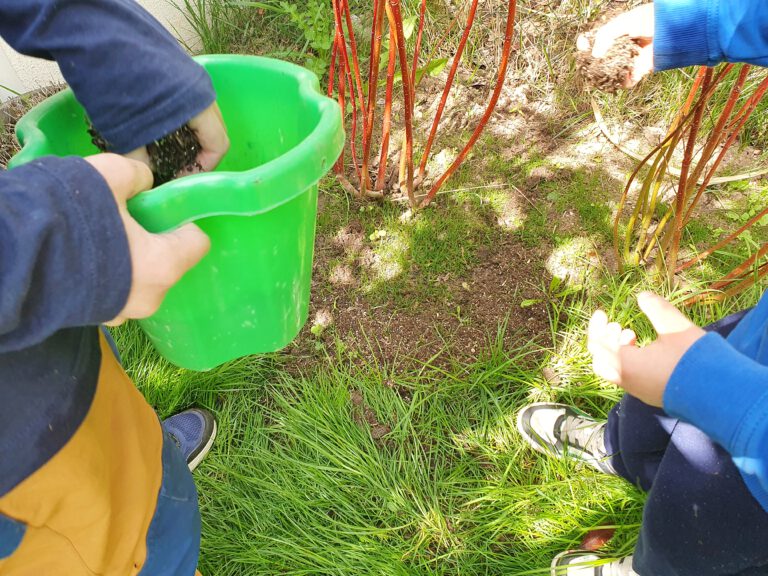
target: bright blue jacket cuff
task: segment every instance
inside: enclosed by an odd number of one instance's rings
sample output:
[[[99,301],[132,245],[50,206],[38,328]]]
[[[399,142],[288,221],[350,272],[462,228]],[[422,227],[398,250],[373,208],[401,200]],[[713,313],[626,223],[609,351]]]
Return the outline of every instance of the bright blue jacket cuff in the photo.
[[[718,2],[711,0],[655,0],[654,5],[655,30],[654,37],[654,69],[658,71],[695,65],[713,65],[722,60],[717,39],[718,22],[717,17]]]
[[[768,484],[768,472],[765,461],[768,448],[768,367],[742,354],[718,334],[710,333],[699,339],[687,352],[678,363],[667,385],[663,400],[665,410],[671,415],[691,423],[700,429],[729,452],[737,465],[745,474],[759,477],[764,487]]]
[[[702,65],[713,66],[721,62],[741,62],[768,67],[768,2],[752,0],[655,0],[654,5],[655,15],[654,64],[656,71],[692,65]]]

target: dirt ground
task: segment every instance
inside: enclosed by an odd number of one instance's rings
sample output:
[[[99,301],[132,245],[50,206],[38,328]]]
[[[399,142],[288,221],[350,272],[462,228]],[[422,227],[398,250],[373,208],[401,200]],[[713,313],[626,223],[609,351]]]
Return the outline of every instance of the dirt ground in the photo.
[[[305,361],[311,361],[315,340],[310,333],[314,321],[332,321],[332,328],[322,340],[330,347],[335,337],[340,336],[347,348],[358,350],[387,366],[404,366],[433,359],[439,363],[472,360],[486,350],[490,339],[502,328],[505,345],[519,345],[525,342],[548,343],[549,320],[543,303],[545,296],[534,280],[543,274],[541,263],[546,253],[544,249],[525,246],[523,242],[510,238],[478,251],[477,261],[466,278],[450,278],[446,280],[450,300],[428,299],[409,309],[382,305],[371,307],[359,292],[355,280],[361,266],[366,266],[366,239],[359,223],[351,222],[340,237],[319,236],[316,245],[310,320],[291,353],[303,358],[298,367],[306,369]],[[347,270],[341,283],[332,275],[339,272],[328,264],[351,251],[357,255],[357,269]],[[332,278],[336,280],[333,291],[322,290],[321,285]],[[520,306],[526,301],[536,301],[536,305]]]

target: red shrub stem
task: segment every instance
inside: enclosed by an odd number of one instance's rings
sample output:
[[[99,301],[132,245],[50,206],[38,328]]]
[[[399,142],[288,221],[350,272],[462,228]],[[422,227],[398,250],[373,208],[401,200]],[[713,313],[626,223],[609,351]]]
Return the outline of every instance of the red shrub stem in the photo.
[[[448,169],[433,186],[429,193],[422,203],[422,207],[428,205],[448,178],[457,170],[481,135],[494,111],[504,85],[512,47],[516,9],[516,0],[509,0],[504,42],[502,50],[502,56],[495,88],[484,114],[475,130],[464,148]]]
[[[472,0],[466,25],[450,69],[442,95],[428,138],[422,157],[419,168],[419,176],[423,177],[429,157],[443,113],[445,109],[449,93],[451,89],[474,22],[478,4],[478,0]]]
[[[711,247],[695,257],[678,266],[676,272],[681,272],[700,262],[718,250],[724,247],[739,237],[744,232],[768,214],[768,208],[765,209],[752,218],[737,230]]]
[[[351,16],[351,12],[349,7],[348,0],[340,0],[346,21],[352,60],[352,70],[354,74],[355,83],[357,91],[357,97],[359,101],[359,107],[363,121],[363,134],[366,134],[365,123],[365,100],[363,95],[362,82],[359,66],[359,60],[356,40],[353,28]]]
[[[412,71],[412,84],[415,90],[416,81],[420,52],[422,44],[426,15],[426,0],[422,0],[420,9],[418,29],[414,53]]]
[[[670,240],[666,243],[666,268],[669,281],[672,281],[676,267],[683,227],[685,205],[689,194],[687,180],[698,134],[701,126],[701,120],[708,100],[701,98],[694,108],[694,116],[688,132],[688,139],[684,154],[675,202],[674,222],[671,233]],[[702,92],[706,93],[712,79],[712,68],[707,68],[702,85]]]
[[[382,126],[382,135],[379,165],[378,172],[374,188],[377,191],[383,191],[386,184],[386,177],[391,131],[391,121],[395,66],[396,64],[394,47],[396,43],[395,31],[390,26],[389,35],[389,39],[390,45],[385,97],[385,105]]]
[[[725,106],[716,124],[708,136],[701,153],[696,167],[690,180],[692,184],[699,182],[704,171],[717,146],[721,143],[726,132],[726,126],[731,116],[733,109],[741,94],[742,89],[748,75],[750,67],[746,65],[741,68],[737,79],[732,88]]]
[[[335,71],[337,58],[338,44],[339,37],[337,32],[334,37],[331,54],[329,70],[329,76],[327,90],[327,96],[332,98],[335,82]]]
[[[400,7],[400,0],[389,0],[387,12],[391,27],[395,29],[398,49],[404,98],[404,113],[407,173],[406,190],[411,205],[415,208],[416,204],[413,187],[414,178],[413,159],[413,132],[412,127],[413,117],[413,92],[408,67],[402,17]]]
[[[360,172],[360,166],[357,160],[356,146],[357,130],[357,106],[355,96],[354,86],[345,37],[341,17],[341,13],[345,4],[345,0],[333,0],[333,6],[337,33],[340,40],[339,47],[340,60],[342,67],[339,77],[340,92],[345,81],[348,83],[351,108],[353,119],[351,137],[349,146],[355,171],[359,178]]]
[[[376,101],[383,31],[384,9],[385,0],[375,0],[371,40],[371,55],[369,61],[367,107],[367,116],[363,141],[363,152],[360,187],[363,195],[367,195],[370,184],[369,166],[375,115]]]
[[[718,290],[724,288],[730,284],[743,278],[748,272],[755,262],[764,256],[768,253],[768,244],[765,244],[754,254],[734,269],[720,281],[716,282],[712,285],[712,289]]]
[[[346,126],[346,113],[345,90],[345,79],[342,60],[340,57],[337,62],[339,67],[338,74],[338,100],[340,108],[342,120],[342,124]],[[343,148],[341,154],[335,166],[335,171],[339,174],[343,174],[345,157],[344,149]]]

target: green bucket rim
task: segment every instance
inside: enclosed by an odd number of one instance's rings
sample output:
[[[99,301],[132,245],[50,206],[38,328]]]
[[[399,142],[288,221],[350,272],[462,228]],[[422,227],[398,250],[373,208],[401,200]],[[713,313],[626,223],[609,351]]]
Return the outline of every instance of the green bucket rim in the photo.
[[[205,68],[230,64],[237,65],[249,62],[263,69],[297,78],[300,97],[317,111],[318,121],[312,132],[294,147],[268,162],[244,171],[211,172],[187,176],[172,181],[132,198],[128,204],[129,212],[148,231],[157,233],[169,231],[187,223],[206,217],[228,215],[250,216],[264,213],[290,201],[320,181],[340,155],[344,145],[344,132],[341,128],[341,115],[339,105],[321,92],[318,76],[310,71],[291,63],[264,57],[240,55],[207,55],[194,58]],[[34,107],[21,118],[16,126],[16,134],[22,148],[9,163],[9,168],[19,166],[42,156],[41,151],[48,147],[49,137],[38,127],[42,118],[57,108],[61,102],[75,98],[72,90],[68,88]],[[254,186],[258,187],[258,194],[251,193]]]

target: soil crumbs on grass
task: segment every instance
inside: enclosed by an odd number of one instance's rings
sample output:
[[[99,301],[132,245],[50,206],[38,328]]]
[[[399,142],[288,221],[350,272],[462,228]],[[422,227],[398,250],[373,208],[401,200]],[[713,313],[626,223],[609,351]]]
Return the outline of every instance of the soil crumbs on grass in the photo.
[[[495,334],[507,347],[518,348],[532,342],[548,345],[549,325],[540,278],[545,274],[540,265],[546,254],[545,248],[527,246],[515,237],[498,234],[493,241],[477,249],[471,267],[462,275],[443,273],[432,274],[412,263],[397,289],[384,295],[370,295],[362,285],[371,269],[377,266],[379,256],[373,250],[361,222],[353,220],[333,235],[318,234],[314,267],[310,320],[295,344],[288,351],[295,361],[288,363],[301,371],[311,371],[317,362],[316,353],[351,352],[353,359],[404,370],[427,363],[443,366],[453,362],[471,362],[487,351]],[[432,275],[428,282],[438,286],[433,292],[418,284],[418,275]],[[431,210],[443,210],[435,205]]]

